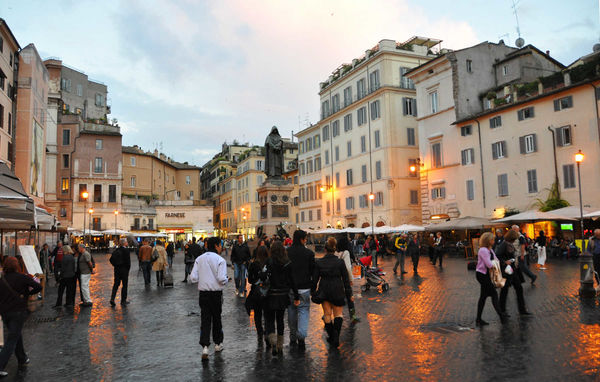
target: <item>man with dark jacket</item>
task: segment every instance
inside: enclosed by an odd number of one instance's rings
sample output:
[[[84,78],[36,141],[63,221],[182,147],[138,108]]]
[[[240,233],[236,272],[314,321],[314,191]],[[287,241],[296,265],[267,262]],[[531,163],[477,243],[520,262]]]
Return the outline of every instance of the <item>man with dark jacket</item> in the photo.
[[[240,297],[245,297],[246,291],[246,272],[248,263],[251,257],[250,251],[248,245],[244,240],[243,235],[239,235],[236,242],[233,246],[231,254],[231,261],[234,266],[234,274],[236,289],[235,293]]]
[[[192,236],[192,243],[188,245],[185,254],[184,258],[185,266],[185,279],[181,282],[187,282],[188,276],[191,272],[193,268],[195,260],[202,254],[202,248],[196,242],[196,238]]]
[[[114,266],[114,282],[113,284],[110,302],[111,306],[115,307],[115,298],[120,284],[121,286],[121,305],[126,305],[129,303],[127,299],[128,277],[131,264],[130,255],[130,251],[126,246],[128,243],[126,238],[121,238],[119,247],[113,252],[109,261]]]
[[[312,277],[315,265],[315,257],[314,252],[305,247],[307,239],[307,233],[302,230],[296,230],[293,235],[293,243],[287,250],[288,256],[291,263],[292,275],[297,288],[300,301],[299,305],[290,304],[288,308],[288,321],[290,333],[290,345],[298,344],[300,350],[305,350],[305,339],[307,335],[309,320],[311,300],[310,299],[310,290],[312,286]],[[294,299],[293,293],[290,291],[290,300]]]
[[[55,279],[56,284],[58,285],[60,277],[60,273],[62,260],[63,256],[63,245],[62,241],[59,240],[51,255],[53,262],[53,267]]]
[[[166,248],[167,255],[169,267],[171,268],[172,267],[173,259],[175,251],[173,242],[169,242]]]

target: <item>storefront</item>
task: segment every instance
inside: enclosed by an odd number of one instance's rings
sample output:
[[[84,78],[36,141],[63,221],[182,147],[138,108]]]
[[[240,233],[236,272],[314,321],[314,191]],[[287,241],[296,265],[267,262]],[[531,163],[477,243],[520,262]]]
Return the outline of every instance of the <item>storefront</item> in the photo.
[[[193,205],[192,201],[174,201],[163,205],[155,205],[156,210],[157,228],[159,232],[167,234],[169,241],[188,241],[195,237],[198,239],[212,235],[214,229],[212,224],[213,212],[210,206]]]

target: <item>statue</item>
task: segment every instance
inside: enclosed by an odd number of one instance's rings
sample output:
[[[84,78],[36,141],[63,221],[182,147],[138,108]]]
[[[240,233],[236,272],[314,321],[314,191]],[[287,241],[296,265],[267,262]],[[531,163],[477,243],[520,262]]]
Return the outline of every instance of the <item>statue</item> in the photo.
[[[265,143],[265,172],[268,178],[281,178],[284,168],[283,151],[283,141],[276,126],[273,126],[271,132],[267,137]]]

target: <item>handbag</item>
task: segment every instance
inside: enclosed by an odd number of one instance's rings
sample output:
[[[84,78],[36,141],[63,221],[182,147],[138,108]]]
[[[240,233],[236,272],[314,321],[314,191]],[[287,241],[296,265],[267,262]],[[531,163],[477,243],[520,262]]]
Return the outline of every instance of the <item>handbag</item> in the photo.
[[[503,288],[506,282],[506,279],[502,277],[501,269],[500,268],[500,264],[498,260],[494,259],[494,255],[492,251],[490,251],[490,259],[492,263],[492,267],[489,269],[489,273],[492,284],[497,288]]]
[[[159,255],[157,250],[155,249],[154,249],[151,256],[151,262],[155,262],[158,259]]]

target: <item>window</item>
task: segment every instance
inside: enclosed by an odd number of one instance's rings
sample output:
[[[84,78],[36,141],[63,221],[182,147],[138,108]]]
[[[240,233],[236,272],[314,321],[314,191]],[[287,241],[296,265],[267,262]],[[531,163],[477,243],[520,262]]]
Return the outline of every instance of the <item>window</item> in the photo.
[[[410,146],[414,146],[416,145],[415,130],[414,128],[407,128],[407,144]]]
[[[437,168],[442,167],[442,159],[441,142],[439,142],[431,144],[432,162],[432,164],[431,164],[433,168]]]
[[[256,180],[257,180],[257,184],[259,185],[263,185],[262,184],[264,180],[263,176],[261,175],[257,175]]]
[[[134,188],[135,186],[136,188],[136,178],[135,176],[131,176],[130,181],[130,187]]]
[[[327,125],[322,128],[323,140],[324,141],[330,140],[329,139],[329,125]]]
[[[95,146],[97,150],[102,150],[103,148],[103,140],[101,139],[96,139],[95,142]]]
[[[79,189],[78,200],[81,202],[87,200],[82,197],[83,192],[87,191],[87,184],[79,184]]]
[[[313,149],[312,144],[312,140],[313,139],[309,138],[306,141],[305,148],[306,146],[306,151],[311,151]]]
[[[329,151],[327,150],[325,150],[325,165],[328,165],[329,163]]]
[[[102,94],[96,93],[95,98],[95,105],[98,106],[103,106],[103,98],[104,98]]]
[[[382,178],[381,165],[381,161],[377,161],[375,162],[376,174],[376,179],[378,180]]]
[[[63,129],[63,136],[62,143],[64,146],[69,145],[70,145],[70,129]]]
[[[352,88],[349,86],[345,88],[343,92],[344,96],[344,107],[349,106],[352,102]]]
[[[466,61],[466,70],[468,73],[472,73],[472,60],[468,59]]]
[[[60,208],[60,217],[67,217],[67,209],[65,208]]]
[[[2,105],[0,105],[0,128],[3,128],[4,126],[4,106]],[[3,80],[2,73],[0,73],[0,81],[2,81]]]
[[[326,213],[330,213],[331,209],[331,206],[330,201],[327,201],[326,204]]]
[[[490,99],[484,98],[483,101],[483,106],[484,110],[488,110],[491,109],[492,105],[492,101]]]
[[[359,195],[359,206],[360,208],[364,208],[368,207],[368,196],[366,195]]]
[[[103,170],[103,159],[100,157],[96,157],[94,161],[94,172],[97,173],[101,173]]]
[[[520,149],[520,153],[525,154],[532,153],[537,151],[537,143],[536,134],[532,134],[524,136],[523,136],[519,138]]]
[[[102,202],[102,185],[96,184],[94,186],[94,202]]]
[[[445,187],[436,187],[431,189],[431,193],[432,197],[433,200],[440,199],[444,199],[445,197]]]
[[[299,189],[299,193],[300,201],[302,202],[306,201],[305,189],[302,187],[300,188]]]
[[[316,220],[319,221],[321,220],[321,209],[317,209],[316,212]]]
[[[335,187],[338,188],[339,188],[340,184],[340,173],[338,172],[336,173],[335,174]]]
[[[318,157],[314,159],[314,165],[315,171],[320,171],[321,169],[321,157]]]
[[[61,181],[61,192],[64,194],[68,193],[69,189],[69,178],[62,178]]]
[[[132,167],[135,167],[136,165],[136,157],[132,156],[130,158],[130,163]]]
[[[474,181],[472,180],[467,180],[466,182],[467,200],[471,201],[474,200]]]
[[[353,183],[353,174],[352,169],[350,169],[346,171],[346,182],[348,186],[352,185]]]
[[[465,126],[461,126],[461,136],[467,136],[472,135],[472,125],[467,125]]]
[[[12,115],[9,111],[8,116],[8,120],[7,131],[8,135],[12,135]]]
[[[354,197],[347,197],[345,201],[346,201],[346,209],[349,210],[353,210],[354,208]]]
[[[300,175],[302,176],[306,174],[305,168],[305,164],[303,161],[301,164],[300,162],[299,169]],[[238,188],[239,190],[239,185]]]
[[[361,168],[361,174],[362,182],[365,183],[367,182],[367,167],[366,165],[362,165]]]
[[[508,65],[504,65],[502,68],[503,77],[504,76],[508,75]]]
[[[77,84],[76,88],[76,92],[77,96],[81,96],[80,97],[83,95],[82,86],[81,84]]]
[[[333,122],[332,123],[332,136],[335,137],[339,135],[340,134],[339,125],[339,121],[337,120]]]
[[[383,192],[377,192],[375,195],[374,205],[376,206],[380,206],[383,205]]]
[[[62,167],[65,169],[69,168],[70,166],[69,154],[63,154],[62,157]]]
[[[339,94],[335,94],[332,98],[332,113],[335,113],[340,110],[340,98]]]
[[[380,141],[380,132],[381,131],[377,130],[374,132],[375,148],[381,147],[380,146],[381,142]]]
[[[351,141],[348,141],[347,144],[347,156],[350,157],[352,156],[352,148]]]
[[[364,106],[357,110],[357,120],[358,126],[360,126],[366,123],[367,119],[366,112],[366,107]]]
[[[346,132],[352,130],[352,114],[346,114],[348,115],[344,116],[344,131]]]
[[[339,146],[335,146],[335,160],[336,162],[339,161]]]
[[[305,220],[305,211],[301,211],[301,222],[304,222]]]
[[[307,164],[307,174],[313,172],[313,162],[312,160],[308,160],[306,164]]]
[[[417,116],[417,114],[416,109],[417,111],[416,103],[416,99],[407,97],[403,97],[403,115]]]
[[[475,163],[474,156],[474,150],[473,148],[469,148],[461,151],[461,161],[462,165],[469,165]]]
[[[365,153],[366,151],[366,136],[362,135],[360,140],[361,142],[361,153]]]
[[[519,112],[518,113],[518,120],[521,121],[527,119],[534,118],[534,107],[528,107],[517,111]]]
[[[563,165],[563,172],[564,180],[563,184],[565,189],[570,188],[574,188],[576,187],[575,178],[575,173],[574,166],[573,164],[569,164],[567,165]]]
[[[320,148],[320,135],[315,135],[313,138],[314,145],[313,143],[314,150]]]
[[[528,170],[527,172],[528,192],[531,193],[536,193],[538,192],[537,181],[537,172],[534,168],[533,170]]]
[[[134,218],[134,229],[139,229],[140,227],[140,218]]]
[[[63,90],[69,92],[71,91],[71,81],[70,79],[62,78],[61,83],[61,90]]]
[[[371,103],[371,120],[374,120],[380,117],[380,101],[378,100]]]
[[[321,113],[321,118],[323,119],[329,116],[330,115],[329,102],[328,100],[322,102]]]
[[[412,205],[414,205],[418,204],[418,191],[416,190],[410,190],[410,204]]]
[[[372,92],[380,88],[380,81],[379,70],[375,70],[369,74],[369,79],[370,91]]]
[[[492,144],[492,155],[494,160],[507,157],[506,145],[506,141],[500,141]]]
[[[559,111],[565,109],[574,107],[573,106],[573,101],[572,96],[568,96],[555,100],[554,101],[554,111]]]
[[[191,176],[187,175],[186,176],[185,181],[187,185],[191,184]]]
[[[408,89],[414,89],[415,87],[413,82],[412,79],[406,77],[405,74],[411,69],[406,67],[401,67],[400,70],[400,84],[401,88]]]
[[[313,212],[314,211],[310,210],[308,212],[308,221],[312,221],[313,219]]]
[[[305,147],[304,145],[304,141],[300,141],[302,142],[299,142],[299,151],[300,153],[304,153],[305,152],[304,147]]]
[[[357,99],[361,99],[362,98],[366,95],[366,92],[365,79],[363,78],[357,81]]]
[[[109,185],[109,191],[108,202],[112,202],[112,203],[116,202],[116,185]]]
[[[153,218],[149,218],[148,221],[148,227],[149,229],[153,229],[154,225],[154,220]]]
[[[568,126],[564,126],[557,129],[556,128],[556,132],[557,146],[568,146],[572,144],[572,134],[571,127],[569,124]]]
[[[430,114],[431,113],[437,113],[438,109],[438,95],[437,91],[433,91],[435,92],[429,93]]]
[[[490,124],[490,128],[496,128],[502,126],[502,121],[501,116],[496,116],[494,117],[489,119]]]
[[[509,193],[508,188],[508,181],[507,174],[502,174],[498,175],[498,196],[508,196]]]

